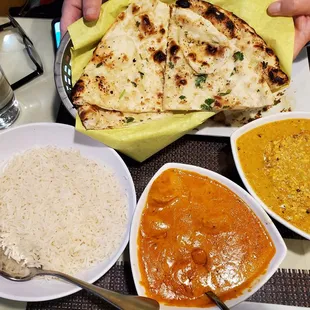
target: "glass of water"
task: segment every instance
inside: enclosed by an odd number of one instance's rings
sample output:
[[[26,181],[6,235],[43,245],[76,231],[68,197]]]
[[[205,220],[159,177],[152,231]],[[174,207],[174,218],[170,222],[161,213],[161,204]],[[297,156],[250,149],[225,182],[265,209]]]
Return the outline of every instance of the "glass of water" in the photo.
[[[0,129],[4,129],[10,126],[15,122],[18,117],[20,113],[20,108],[18,103],[16,99],[15,98],[14,93],[0,65]]]

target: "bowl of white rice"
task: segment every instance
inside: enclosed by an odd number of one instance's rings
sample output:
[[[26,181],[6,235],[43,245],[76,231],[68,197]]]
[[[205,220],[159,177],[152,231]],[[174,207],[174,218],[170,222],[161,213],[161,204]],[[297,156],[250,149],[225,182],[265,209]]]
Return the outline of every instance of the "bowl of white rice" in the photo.
[[[128,242],[131,220],[136,204],[136,194],[132,178],[127,167],[119,155],[112,149],[75,131],[74,127],[50,123],[39,123],[26,125],[7,130],[0,134],[0,246],[7,256],[28,267],[37,267],[41,266],[45,269],[61,271],[91,283],[103,276],[119,259]],[[34,279],[28,282],[19,283],[11,282],[0,277],[0,297],[20,301],[45,301],[67,296],[80,290],[78,287],[60,280],[46,277]]]

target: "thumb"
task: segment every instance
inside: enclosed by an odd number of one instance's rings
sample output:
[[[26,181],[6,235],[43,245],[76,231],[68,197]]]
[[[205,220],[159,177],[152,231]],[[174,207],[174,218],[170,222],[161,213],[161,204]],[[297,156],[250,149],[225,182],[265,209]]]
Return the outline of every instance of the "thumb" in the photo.
[[[281,0],[271,4],[268,8],[268,14],[272,16],[293,16],[306,15],[310,15],[310,1],[308,0]]]

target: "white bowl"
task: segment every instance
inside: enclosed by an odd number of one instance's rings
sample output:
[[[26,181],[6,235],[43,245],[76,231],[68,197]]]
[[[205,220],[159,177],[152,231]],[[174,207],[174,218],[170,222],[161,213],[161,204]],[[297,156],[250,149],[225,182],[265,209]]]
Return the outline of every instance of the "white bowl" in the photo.
[[[60,124],[48,123],[36,123],[22,126],[7,130],[0,134],[0,162],[8,160],[14,154],[36,146],[44,146],[51,145],[62,148],[71,148],[79,150],[82,155],[104,165],[111,168],[114,172],[127,196],[128,202],[128,222],[126,232],[120,245],[110,258],[99,263],[90,269],[83,271],[75,276],[87,282],[92,283],[104,275],[116,262],[124,250],[128,242],[132,215],[136,205],[136,194],[132,178],[128,169],[119,155],[112,149],[86,136],[75,131],[74,127]],[[77,286],[57,280],[34,279],[28,282],[19,283],[8,281],[0,276],[0,297],[20,301],[29,301],[33,302],[50,300],[63,297],[74,293],[80,290]]]
[[[232,151],[235,163],[239,174],[245,186],[249,192],[270,215],[276,220],[296,233],[310,240],[310,234],[307,233],[299,229],[295,226],[288,222],[284,219],[271,210],[259,197],[254,190],[248,181],[245,175],[240,162],[236,143],[239,137],[249,131],[253,129],[271,122],[298,118],[303,119],[310,119],[310,112],[291,112],[289,113],[281,113],[265,117],[254,121],[240,128],[233,133],[231,137],[231,143]]]
[[[138,251],[137,240],[142,213],[146,203],[149,191],[155,179],[165,170],[173,168],[194,172],[206,176],[219,182],[227,187],[242,199],[257,216],[269,234],[276,248],[276,252],[270,263],[266,272],[257,279],[253,284],[250,291],[246,289],[239,297],[232,299],[226,302],[228,307],[232,307],[247,299],[252,295],[269,280],[270,277],[274,274],[286,255],[287,248],[280,234],[270,218],[257,202],[246,191],[236,184],[228,179],[216,173],[206,169],[195,166],[173,163],[168,163],[163,166],[153,177],[148,184],[138,202],[132,222],[130,237],[130,252],[131,266],[134,280],[137,291],[140,296],[146,296],[145,289],[141,284],[141,275],[138,260]],[[169,309],[188,310],[189,308],[186,307],[177,307],[161,305],[160,309],[168,310]],[[207,309],[214,310],[219,309],[215,306]],[[202,309],[200,308],[190,308],[190,309]]]

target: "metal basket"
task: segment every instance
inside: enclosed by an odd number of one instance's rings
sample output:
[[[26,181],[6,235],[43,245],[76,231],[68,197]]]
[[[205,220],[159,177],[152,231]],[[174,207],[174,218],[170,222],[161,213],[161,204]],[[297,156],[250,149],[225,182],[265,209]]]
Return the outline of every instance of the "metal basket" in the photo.
[[[70,50],[73,45],[68,31],[63,38],[58,49],[54,66],[54,77],[57,90],[60,97],[64,105],[70,114],[75,118],[77,113],[77,111],[73,105],[70,98],[71,98],[72,83],[71,78],[72,71],[71,70],[71,55]]]

